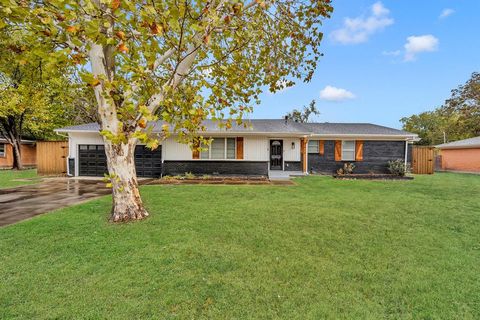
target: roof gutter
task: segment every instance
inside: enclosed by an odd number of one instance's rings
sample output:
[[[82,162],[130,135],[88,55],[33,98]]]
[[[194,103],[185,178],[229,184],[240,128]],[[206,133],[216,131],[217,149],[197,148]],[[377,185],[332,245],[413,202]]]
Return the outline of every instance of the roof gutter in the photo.
[[[199,134],[216,136],[217,135],[229,136],[240,135],[249,136],[254,135],[282,137],[305,137],[321,139],[321,138],[330,139],[371,139],[376,140],[383,139],[409,141],[415,142],[420,140],[417,135],[402,135],[368,134],[320,134],[308,132],[269,132],[247,131],[230,131],[226,130],[224,131],[207,131],[199,132]],[[58,134],[63,133],[99,133],[99,130],[87,130],[65,129],[57,129],[53,130]],[[159,130],[159,132],[153,131],[153,133],[161,133]],[[172,133],[172,135],[176,135],[176,133]]]
[[[331,139],[338,138],[364,138],[369,139],[367,138],[388,139],[394,139],[412,141],[418,141],[420,140],[418,136],[416,135],[396,135],[388,134],[390,135],[380,134],[311,134],[311,137],[318,138],[327,138]]]

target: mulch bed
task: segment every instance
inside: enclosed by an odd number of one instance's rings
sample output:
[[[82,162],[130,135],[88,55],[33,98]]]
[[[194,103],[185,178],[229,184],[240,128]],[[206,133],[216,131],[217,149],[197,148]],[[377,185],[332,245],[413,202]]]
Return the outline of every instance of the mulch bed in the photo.
[[[206,178],[202,177],[186,178],[180,178],[168,177],[160,179],[152,180],[146,184],[153,185],[175,185],[186,184],[190,185],[195,184],[218,185],[270,185],[274,184],[275,185],[279,184],[284,185],[290,185],[295,184],[291,181],[285,181],[281,183],[277,183],[276,181],[271,181],[266,177],[235,177],[227,177],[210,177]]]
[[[335,174],[332,176],[336,179],[347,180],[413,180],[414,178],[410,176],[400,176],[389,174],[349,174],[341,175]]]

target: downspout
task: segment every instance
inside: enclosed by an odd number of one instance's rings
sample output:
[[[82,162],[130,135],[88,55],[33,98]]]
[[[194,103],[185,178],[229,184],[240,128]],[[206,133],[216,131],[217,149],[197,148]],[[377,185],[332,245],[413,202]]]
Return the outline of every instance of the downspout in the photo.
[[[160,179],[162,179],[164,174],[164,164],[166,152],[166,148],[165,150],[166,145],[164,142],[162,145],[161,143],[162,153],[162,160],[161,162],[162,166],[161,170]],[[165,139],[162,141],[166,141],[166,137]]]

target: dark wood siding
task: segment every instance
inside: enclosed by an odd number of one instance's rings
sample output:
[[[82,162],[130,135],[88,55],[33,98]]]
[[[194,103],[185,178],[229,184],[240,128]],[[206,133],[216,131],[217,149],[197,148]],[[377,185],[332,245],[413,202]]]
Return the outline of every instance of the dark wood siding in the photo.
[[[302,171],[302,162],[300,161],[285,161],[284,164],[285,171]]]
[[[308,169],[309,171],[332,174],[338,169],[342,167],[345,162],[354,163],[356,167],[354,171],[356,173],[388,173],[387,163],[391,160],[404,159],[405,147],[405,141],[364,141],[363,146],[363,161],[335,161],[335,141],[325,141],[324,147],[325,149],[324,155],[310,153],[308,156]]]
[[[190,173],[198,175],[208,174],[211,175],[215,174],[224,175],[241,175],[264,176],[268,176],[268,162],[258,161],[210,161],[195,160],[191,161],[165,161],[163,165],[164,171],[163,170],[164,175],[181,175],[186,173]]]

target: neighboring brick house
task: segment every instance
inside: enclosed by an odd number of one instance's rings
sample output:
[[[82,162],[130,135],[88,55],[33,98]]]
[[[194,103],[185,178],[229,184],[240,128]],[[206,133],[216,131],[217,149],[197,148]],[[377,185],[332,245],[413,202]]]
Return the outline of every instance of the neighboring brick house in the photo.
[[[246,126],[234,125],[231,129],[219,128],[217,123],[209,120],[204,122],[205,130],[202,135],[213,139],[211,146],[204,152],[192,152],[188,145],[177,142],[175,136],[168,137],[156,150],[152,151],[141,145],[136,146],[135,161],[138,175],[145,177],[158,177],[162,175],[175,175],[190,172],[194,174],[255,175],[269,176],[281,171],[294,172],[305,174],[310,172],[333,173],[346,162],[355,162],[357,173],[387,172],[387,161],[401,159],[407,162],[409,146],[412,142],[418,140],[418,136],[409,132],[367,123],[298,123],[291,121],[267,119],[245,120]],[[102,176],[107,170],[103,142],[97,123],[86,124],[57,129],[57,133],[66,133],[69,137],[69,174],[75,176]],[[163,122],[159,121],[153,124],[153,132],[161,133]]]
[[[480,173],[480,137],[473,137],[475,138],[466,139],[443,144],[435,146],[440,149],[441,163],[441,169],[447,171],[455,171]]]
[[[36,146],[34,141],[22,140],[21,145],[21,157],[22,163],[24,167],[36,167]],[[4,139],[0,138],[0,168],[11,168],[13,165],[13,149],[11,145]]]

